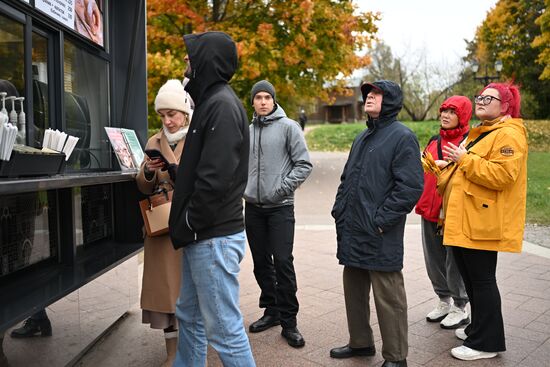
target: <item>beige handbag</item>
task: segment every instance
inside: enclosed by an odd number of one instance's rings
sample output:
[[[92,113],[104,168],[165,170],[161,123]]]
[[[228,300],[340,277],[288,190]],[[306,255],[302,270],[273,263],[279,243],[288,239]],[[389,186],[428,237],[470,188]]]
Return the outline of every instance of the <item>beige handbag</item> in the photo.
[[[160,189],[160,191],[139,202],[140,208],[142,214],[147,235],[151,237],[158,236],[168,233],[168,223],[172,200],[173,190]]]

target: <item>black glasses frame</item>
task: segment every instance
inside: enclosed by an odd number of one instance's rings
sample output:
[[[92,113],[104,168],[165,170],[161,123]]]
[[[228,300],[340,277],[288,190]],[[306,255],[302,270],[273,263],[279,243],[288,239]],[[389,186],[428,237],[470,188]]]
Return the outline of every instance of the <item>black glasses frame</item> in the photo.
[[[474,97],[474,102],[477,104],[485,105],[489,105],[492,101],[493,99],[499,101],[500,103],[501,99],[498,98],[490,95],[477,95],[475,96]]]

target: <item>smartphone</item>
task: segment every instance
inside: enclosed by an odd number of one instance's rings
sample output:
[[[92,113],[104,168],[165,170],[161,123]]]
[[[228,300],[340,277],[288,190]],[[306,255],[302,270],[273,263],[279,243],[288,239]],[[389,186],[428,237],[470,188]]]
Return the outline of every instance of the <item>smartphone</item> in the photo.
[[[169,163],[159,150],[155,149],[147,149],[143,152],[151,159],[159,159],[164,163],[165,167],[169,165]]]

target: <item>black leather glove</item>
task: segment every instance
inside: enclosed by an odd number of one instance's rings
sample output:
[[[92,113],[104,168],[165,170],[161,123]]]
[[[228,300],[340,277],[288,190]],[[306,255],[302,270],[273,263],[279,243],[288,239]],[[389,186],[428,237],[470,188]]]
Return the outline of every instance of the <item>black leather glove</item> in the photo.
[[[168,165],[167,170],[169,174],[170,178],[173,182],[176,182],[177,171],[178,169],[178,164],[175,164],[173,163]]]

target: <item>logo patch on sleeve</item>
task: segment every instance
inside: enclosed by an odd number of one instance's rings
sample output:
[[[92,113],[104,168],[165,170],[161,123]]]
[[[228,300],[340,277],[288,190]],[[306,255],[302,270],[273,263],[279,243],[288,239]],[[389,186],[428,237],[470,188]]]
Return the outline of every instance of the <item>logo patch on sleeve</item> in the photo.
[[[504,156],[513,156],[514,154],[514,150],[513,148],[509,146],[505,146],[500,149],[500,153]]]

